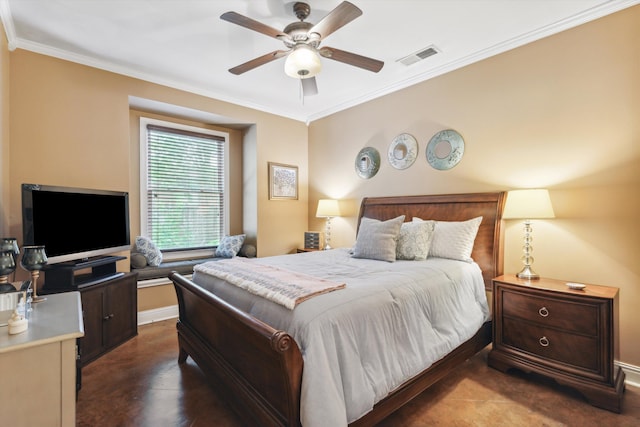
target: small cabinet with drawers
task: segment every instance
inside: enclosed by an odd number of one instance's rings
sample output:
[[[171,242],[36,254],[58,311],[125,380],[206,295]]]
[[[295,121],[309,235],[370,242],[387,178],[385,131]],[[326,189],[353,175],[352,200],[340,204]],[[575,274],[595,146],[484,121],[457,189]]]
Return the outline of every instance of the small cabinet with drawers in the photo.
[[[606,286],[588,285],[582,290],[571,290],[564,281],[549,279],[530,280],[520,279],[515,276],[505,275],[493,279],[493,346],[489,356],[489,365],[504,372],[513,367],[526,372],[534,372],[554,378],[557,382],[574,388],[581,392],[592,405],[620,413],[624,384],[624,372],[613,364],[617,353],[617,329],[618,289]]]

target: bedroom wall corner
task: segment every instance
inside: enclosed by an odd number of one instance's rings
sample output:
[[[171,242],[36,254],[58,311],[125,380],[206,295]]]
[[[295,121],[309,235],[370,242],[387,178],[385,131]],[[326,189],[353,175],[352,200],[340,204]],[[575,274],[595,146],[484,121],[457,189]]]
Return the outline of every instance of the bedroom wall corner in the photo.
[[[267,122],[259,124],[256,129],[258,137],[256,174],[258,186],[257,190],[258,212],[258,257],[295,253],[297,247],[301,247],[304,239],[304,232],[308,230],[308,165],[309,161],[308,146],[308,128],[303,122],[296,122],[283,118],[275,118]],[[269,200],[268,176],[269,172],[268,163],[273,162],[298,167],[298,197],[294,200]],[[276,140],[262,137],[266,133],[278,136]]]
[[[9,65],[10,57],[6,35],[4,28],[0,21],[0,125],[0,236],[7,236],[9,232],[10,196],[10,177],[9,173],[10,165],[10,111],[9,107],[10,99],[10,67]]]
[[[258,185],[257,172],[258,168],[257,164],[258,160],[257,153],[257,126],[254,123],[244,130],[242,140],[242,147],[243,151],[242,166],[243,173],[242,180],[242,195],[243,205],[242,216],[244,232],[247,236],[246,242],[255,246],[258,252],[259,248],[257,243],[258,233],[258,220],[259,216],[258,207]]]

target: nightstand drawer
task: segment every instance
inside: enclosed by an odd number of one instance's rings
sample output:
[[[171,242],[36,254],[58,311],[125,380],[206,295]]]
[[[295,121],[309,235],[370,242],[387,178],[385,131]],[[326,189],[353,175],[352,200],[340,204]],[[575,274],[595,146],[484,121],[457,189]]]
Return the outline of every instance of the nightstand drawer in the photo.
[[[599,357],[598,340],[594,337],[572,334],[536,325],[531,323],[508,318],[504,318],[502,324],[502,344],[539,356],[550,361],[555,361],[587,370],[593,373],[601,373]]]
[[[502,289],[502,315],[531,321],[544,326],[552,326],[558,329],[594,336],[598,335],[598,306],[553,298],[538,297],[523,293]]]

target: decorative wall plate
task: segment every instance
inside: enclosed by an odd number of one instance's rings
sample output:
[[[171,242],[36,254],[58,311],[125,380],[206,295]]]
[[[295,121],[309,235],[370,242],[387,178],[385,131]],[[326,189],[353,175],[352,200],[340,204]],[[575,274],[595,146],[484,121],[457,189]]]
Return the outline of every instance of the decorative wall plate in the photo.
[[[430,140],[426,149],[426,157],[429,164],[434,168],[440,170],[447,170],[453,168],[461,159],[464,153],[464,141],[460,134],[454,130],[444,130],[435,134]]]
[[[369,147],[365,147],[360,151],[356,157],[355,162],[355,168],[356,172],[361,178],[368,179],[376,175],[379,169],[380,165],[380,157],[379,152],[375,148]]]
[[[395,137],[389,147],[388,152],[388,161],[395,169],[405,169],[409,167],[414,163],[418,153],[418,145],[416,140],[411,134],[404,133]]]

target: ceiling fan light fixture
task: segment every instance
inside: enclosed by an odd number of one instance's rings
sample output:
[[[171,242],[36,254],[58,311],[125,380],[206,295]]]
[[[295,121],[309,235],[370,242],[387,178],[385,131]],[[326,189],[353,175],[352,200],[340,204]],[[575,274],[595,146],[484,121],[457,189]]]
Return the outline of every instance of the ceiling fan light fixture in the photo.
[[[293,48],[295,49],[287,56],[284,68],[287,75],[293,78],[302,79],[313,77],[321,71],[322,67],[319,55],[317,53],[313,48],[305,44],[300,44]]]

